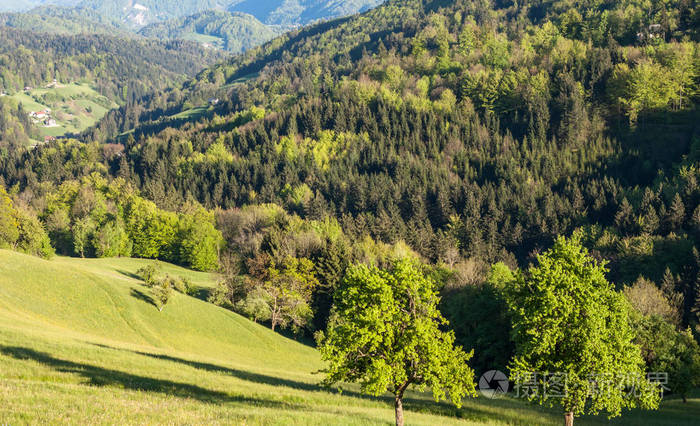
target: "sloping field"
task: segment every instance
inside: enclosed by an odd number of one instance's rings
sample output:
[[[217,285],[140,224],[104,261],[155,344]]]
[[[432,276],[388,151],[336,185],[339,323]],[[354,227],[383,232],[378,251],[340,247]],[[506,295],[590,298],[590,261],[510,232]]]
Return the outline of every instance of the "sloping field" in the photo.
[[[0,424],[375,424],[393,424],[393,409],[390,398],[362,398],[351,385],[342,394],[317,387],[320,375],[313,373],[323,366],[315,349],[284,337],[235,314],[192,297],[176,293],[161,313],[153,304],[148,289],[140,284],[133,273],[150,261],[127,259],[103,259],[95,260],[60,258],[48,261],[0,249]],[[407,403],[406,424],[561,424],[558,412],[544,411],[512,399],[488,400],[482,398],[468,401],[459,411],[445,404],[435,404],[427,395],[411,394]],[[675,400],[666,402],[662,413],[632,413],[623,419],[625,424],[690,424],[700,416],[700,399],[692,399],[687,405]],[[213,287],[215,277],[164,264],[164,272],[189,277],[197,286]],[[577,424],[606,424],[605,418],[592,418]]]

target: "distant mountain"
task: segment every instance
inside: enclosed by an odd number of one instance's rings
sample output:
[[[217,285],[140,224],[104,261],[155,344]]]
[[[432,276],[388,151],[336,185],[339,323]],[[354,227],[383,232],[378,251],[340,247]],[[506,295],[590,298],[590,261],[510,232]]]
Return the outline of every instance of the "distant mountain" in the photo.
[[[369,9],[381,4],[384,0],[234,0],[227,8],[231,11],[237,11],[251,14],[266,24],[289,26],[304,25],[308,23],[322,19],[326,19],[349,15]]]
[[[209,10],[223,9],[228,2],[217,0],[180,0],[176,1],[168,0],[82,0],[78,6],[93,10],[103,15],[119,21],[133,28],[140,28],[151,23],[165,21],[190,15]]]
[[[251,15],[237,12],[232,13],[223,11],[212,10],[164,22],[151,24],[141,29],[138,33],[144,36],[163,40],[168,39],[181,39],[198,41],[206,45],[237,53],[242,52],[270,40],[282,31],[278,28],[265,25]]]
[[[227,10],[231,12],[242,12],[250,14],[266,24],[290,26],[303,25],[321,19],[327,19],[356,13],[381,4],[384,0],[180,0],[176,1],[168,0],[0,0],[0,12],[6,11],[20,12],[47,5],[78,7],[93,11],[105,17],[125,24],[133,28],[140,28],[149,24],[183,17],[211,10]]]
[[[55,6],[54,5],[37,7],[26,12],[0,13],[0,26],[4,26],[36,32],[50,33],[67,35],[82,34],[104,34],[129,36],[134,34],[119,22],[100,14],[93,10],[84,8]]]
[[[39,6],[50,5],[72,7],[77,5],[83,0],[0,0],[0,12],[15,12],[26,11]]]
[[[201,43],[233,52],[241,52],[261,44],[286,30],[313,22],[357,13],[381,4],[383,0],[146,0],[0,0],[0,19],[0,25],[25,30],[63,34],[89,33],[127,35],[135,33],[164,40],[180,39],[197,41]]]

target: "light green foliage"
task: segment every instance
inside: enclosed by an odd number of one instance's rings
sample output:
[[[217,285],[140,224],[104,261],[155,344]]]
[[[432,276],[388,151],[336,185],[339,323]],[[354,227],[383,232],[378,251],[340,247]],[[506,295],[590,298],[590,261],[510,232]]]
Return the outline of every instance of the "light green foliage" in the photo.
[[[475,22],[472,17],[468,17],[464,25],[463,26],[459,36],[459,45],[461,50],[463,54],[470,54],[474,48],[478,47],[478,41],[477,34],[478,28]]]
[[[410,259],[418,261],[420,257],[406,242],[402,240],[398,241],[394,244],[388,244],[375,240],[368,236],[353,245],[354,254],[354,258],[363,263],[380,267],[388,267],[395,261],[399,259]]]
[[[341,133],[330,130],[324,130],[318,133],[317,139],[307,138],[300,138],[296,136],[283,136],[276,145],[277,152],[284,155],[288,159],[293,161],[309,154],[320,170],[327,171],[334,160],[339,157],[342,156],[353,137],[359,137],[349,133]],[[366,140],[366,135],[363,136]]]
[[[149,302],[129,295],[139,284],[121,272],[132,273],[152,261],[136,259],[87,259],[57,257],[48,262],[10,251],[0,251],[0,304],[12,308],[0,310],[0,380],[3,384],[0,417],[8,424],[42,423],[63,424],[67,415],[77,424],[115,423],[162,424],[164,411],[186,424],[266,424],[345,425],[392,424],[394,413],[386,399],[359,398],[352,384],[344,393],[328,392],[318,386],[319,375],[312,373],[323,367],[316,349],[286,338],[244,318],[197,299],[176,294],[161,313]],[[560,418],[550,411],[509,398],[494,401],[484,398],[467,399],[459,410],[432,403],[429,395],[411,392],[407,393],[417,408],[406,413],[412,425],[516,424],[561,426]],[[675,398],[667,399],[659,412],[633,412],[617,421],[621,425],[637,426],[645,424],[695,425],[700,414],[700,399],[692,395],[686,404]],[[163,262],[163,270],[173,275],[189,276],[197,286],[212,287],[215,283],[208,274],[190,271]],[[599,425],[607,423],[604,418],[591,418],[581,424]]]
[[[183,264],[189,265],[194,269],[202,271],[209,271],[218,268],[219,250],[223,242],[221,232],[216,229],[215,225],[214,214],[199,207],[194,213],[187,215],[181,217],[178,225],[180,229],[179,257],[179,261]]]
[[[220,137],[216,142],[209,146],[204,154],[197,152],[193,153],[190,157],[190,160],[195,163],[204,163],[217,164],[221,163],[225,164],[229,164],[234,161],[234,157],[228,150],[224,142],[223,137]]]
[[[541,404],[560,405],[564,412],[572,412],[576,415],[605,411],[611,416],[619,416],[623,409],[638,407],[649,409],[657,408],[660,400],[659,388],[647,380],[639,347],[633,343],[634,334],[629,324],[628,313],[630,309],[623,296],[615,291],[605,276],[605,266],[593,259],[581,245],[579,233],[570,238],[559,237],[552,248],[537,258],[537,265],[518,275],[507,293],[513,317],[513,326],[516,352],[510,366],[511,377],[522,386],[534,379],[539,390],[558,385],[547,381],[546,373],[565,374],[563,398],[548,398],[545,391],[529,393],[527,397]]]
[[[214,215],[200,206],[188,207],[181,213],[166,211],[158,208],[156,204],[141,197],[124,180],[119,178],[109,181],[97,174],[92,174],[79,181],[67,181],[48,193],[42,217],[60,251],[85,257],[111,257],[130,256],[178,262],[199,270],[214,270],[218,265],[219,249],[221,245],[221,233],[215,229]]]
[[[228,151],[225,145],[222,140],[218,140],[217,142],[213,144],[208,148],[206,152],[206,156],[210,162],[214,163],[221,162],[229,163],[233,162],[234,157]]]
[[[129,235],[133,242],[133,255],[137,257],[148,258],[157,258],[163,256],[173,242],[175,235],[175,229],[177,222],[177,215],[159,210],[154,203],[140,198],[136,198],[125,208],[126,220],[126,228]]]
[[[93,243],[96,257],[127,257],[131,256],[132,248],[132,244],[122,224],[118,222],[107,222],[95,233]]]
[[[307,326],[313,314],[310,305],[312,292],[319,284],[314,274],[314,265],[310,260],[302,258],[300,259],[288,257],[279,266],[272,262],[267,271],[267,278],[263,281],[255,284],[246,296],[241,305],[243,312],[257,320],[270,321],[272,330],[275,330],[278,326],[284,328],[290,327],[293,331],[299,331]]]
[[[292,187],[288,183],[282,191],[282,195],[287,201],[287,206],[292,210],[299,210],[303,211],[304,206],[308,203],[313,194],[310,189],[306,184],[302,184],[294,187]]]
[[[171,276],[167,276],[159,280],[152,289],[153,294],[155,298],[159,311],[163,311],[164,308],[170,299],[172,294],[174,280]]]
[[[676,307],[672,306],[666,296],[661,289],[657,287],[655,283],[641,277],[632,285],[627,286],[623,289],[623,293],[633,308],[643,315],[657,315],[672,323],[678,323],[680,320],[680,314]]]
[[[138,275],[143,281],[146,286],[151,287],[155,286],[158,280],[158,276],[162,268],[159,263],[149,263],[148,265],[140,268],[136,271],[136,275]]]
[[[13,200],[2,185],[0,185],[0,247],[7,247],[34,255],[49,258],[55,253],[46,231],[32,210],[22,205],[15,205]]]
[[[635,314],[632,321],[635,332],[635,343],[640,346],[649,371],[662,373],[668,375],[668,381],[665,386],[674,394],[681,396],[685,402],[690,391],[696,386],[700,386],[700,347],[689,329],[684,331],[677,331],[673,325],[658,315],[647,315]]]
[[[645,61],[630,69],[625,63],[616,67],[614,84],[622,85],[622,94],[618,97],[618,101],[625,110],[632,124],[636,123],[640,112],[655,110],[662,108],[668,105],[673,96],[673,91],[669,83],[670,79],[666,69],[659,64],[651,61]]]
[[[441,330],[447,323],[438,309],[439,298],[435,290],[435,283],[424,275],[414,263],[405,260],[396,262],[389,271],[362,265],[350,267],[335,295],[333,312],[326,336],[321,339],[320,350],[324,360],[328,362],[324,384],[329,385],[344,381],[360,383],[362,392],[378,396],[388,391],[396,395],[398,407],[408,386],[416,386],[419,390],[431,389],[437,401],[448,396],[459,407],[463,397],[474,395],[473,372],[467,364],[472,354],[454,346],[454,333]]]
[[[4,186],[0,186],[0,244],[6,247],[6,246],[14,247],[19,237],[18,221],[12,200],[5,190]]]
[[[45,258],[51,258],[55,253],[48,235],[46,231],[34,212],[22,207],[17,207],[18,228],[19,234],[16,245],[17,249],[23,252]]]

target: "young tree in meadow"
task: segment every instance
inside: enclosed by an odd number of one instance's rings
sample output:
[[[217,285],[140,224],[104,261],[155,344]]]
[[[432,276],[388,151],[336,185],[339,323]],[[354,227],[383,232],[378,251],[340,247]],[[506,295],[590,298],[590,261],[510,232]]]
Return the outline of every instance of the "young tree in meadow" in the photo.
[[[160,264],[156,262],[157,263],[152,263],[140,268],[136,271],[136,275],[137,275],[143,280],[145,285],[149,287],[154,287],[158,282],[158,275],[162,268]]]
[[[152,291],[156,300],[159,311],[163,312],[162,311],[170,299],[172,294],[173,284],[173,278],[168,276],[162,279],[153,287]]]
[[[589,413],[607,412],[611,417],[620,415],[622,409],[636,408],[657,409],[661,397],[659,387],[647,379],[639,346],[633,344],[634,333],[630,325],[629,312],[630,308],[623,295],[617,292],[605,277],[606,269],[604,264],[590,257],[580,241],[580,235],[576,234],[571,239],[559,237],[552,248],[537,258],[538,264],[519,274],[507,291],[513,318],[513,330],[516,347],[515,355],[510,365],[511,378],[528,399],[549,406],[560,405],[564,412],[567,426],[573,425],[574,416]]]
[[[403,425],[403,396],[409,387],[414,386],[419,390],[431,389],[436,400],[444,399],[448,394],[455,405],[460,406],[463,396],[475,396],[474,373],[467,363],[472,355],[455,346],[454,332],[441,330],[448,324],[438,309],[439,298],[434,281],[426,276],[410,260],[396,261],[390,271],[362,265],[349,268],[335,295],[335,303],[326,336],[320,336],[320,348],[323,359],[328,362],[323,383],[328,386],[341,382],[359,382],[363,393],[378,396],[388,391],[395,396],[395,416],[397,426]]]

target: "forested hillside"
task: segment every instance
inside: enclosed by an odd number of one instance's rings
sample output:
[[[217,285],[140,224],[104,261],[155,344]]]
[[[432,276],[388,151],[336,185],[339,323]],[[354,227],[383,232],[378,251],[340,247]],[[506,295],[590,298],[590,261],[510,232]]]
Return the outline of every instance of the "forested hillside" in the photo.
[[[107,34],[128,37],[136,33],[163,41],[170,40],[187,40],[199,42],[206,47],[220,48],[237,53],[262,44],[287,29],[320,20],[350,15],[380,4],[380,0],[326,1],[274,1],[265,3],[241,1],[177,1],[145,0],[138,2],[123,0],[67,0],[54,2],[27,1],[21,5],[0,5],[0,12],[14,12],[0,14],[0,25],[29,31],[65,34]]]
[[[0,12],[5,11],[24,11],[38,6],[47,5],[70,6],[74,6],[83,0],[0,0]]]
[[[4,13],[0,14],[0,25],[9,27],[41,33],[52,33],[68,35],[74,35],[82,33],[91,34],[105,34],[125,36],[132,35],[120,22],[100,14],[93,10],[84,8],[59,7],[51,5],[42,6],[24,12]]]
[[[262,321],[269,294],[291,282],[308,308],[295,312],[290,328],[325,329],[331,297],[348,264],[366,262],[382,265],[398,255],[422,259],[444,285],[444,309],[466,348],[477,346],[476,368],[504,365],[512,351],[508,337],[511,328],[498,288],[491,286],[490,265],[503,262],[494,272],[527,266],[560,235],[575,234],[595,258],[608,261],[609,277],[637,308],[652,293],[664,311],[663,327],[648,330],[652,347],[657,335],[688,328],[700,334],[700,134],[697,127],[700,67],[698,6],[688,1],[541,1],[393,0],[366,13],[297,30],[204,71],[179,89],[143,98],[110,113],[79,142],[55,143],[31,151],[9,153],[0,160],[4,183],[41,217],[46,227],[73,236],[60,247],[66,254],[96,254],[104,226],[126,229],[128,219],[116,213],[97,218],[65,197],[60,220],[48,219],[55,199],[90,173],[121,179],[162,210],[185,214],[198,204],[215,211],[216,225],[224,240],[218,260],[225,278],[210,300]],[[166,244],[143,256],[176,260]],[[110,190],[86,187],[85,199],[107,198]],[[161,230],[155,207],[144,229]],[[85,253],[75,235],[82,235],[94,246]],[[493,319],[490,330],[475,327],[487,316]]]
[[[142,0],[138,1],[126,0],[63,0],[48,2],[26,0],[22,5],[5,5],[0,2],[0,11],[24,11],[36,6],[48,3],[63,6],[75,6],[89,15],[95,13],[106,19],[118,22],[133,29],[138,29],[149,24],[171,20],[208,11],[244,12],[254,16],[265,24],[291,26],[304,25],[317,20],[333,18],[353,14],[381,4],[382,0],[275,0],[267,1],[227,0],[182,0],[178,1],[162,0]],[[41,13],[39,8],[34,12]]]
[[[223,56],[214,51],[204,51],[194,42],[174,41],[166,43],[142,39],[129,39],[104,35],[52,35],[5,28],[0,35],[0,92],[6,95],[12,95],[21,91],[29,93],[26,88],[43,87],[55,81],[63,85],[72,82],[87,83],[112,101],[121,104],[133,103],[154,91],[162,91],[171,86],[179,84],[206,65],[214,62]],[[25,124],[22,131],[15,125],[16,132],[3,133],[1,144],[5,146],[27,137],[31,132]],[[0,103],[7,103],[6,110],[16,110],[21,102],[10,96],[1,96]],[[32,103],[48,104],[57,99],[31,99]],[[5,114],[2,120],[7,123],[13,120]],[[109,102],[104,105],[109,108]]]
[[[229,2],[228,10],[248,13],[265,23],[270,25],[293,26],[303,25],[314,21],[350,15],[355,13],[361,12],[381,4],[385,0],[302,0],[270,1],[264,2],[252,0],[234,0]]]
[[[207,11],[160,23],[151,24],[139,30],[139,34],[148,37],[162,40],[173,39],[188,39],[194,41],[199,41],[210,47],[214,47],[237,53],[239,53],[262,44],[280,33],[280,30],[263,24],[251,15],[240,13],[230,13],[222,11]]]

